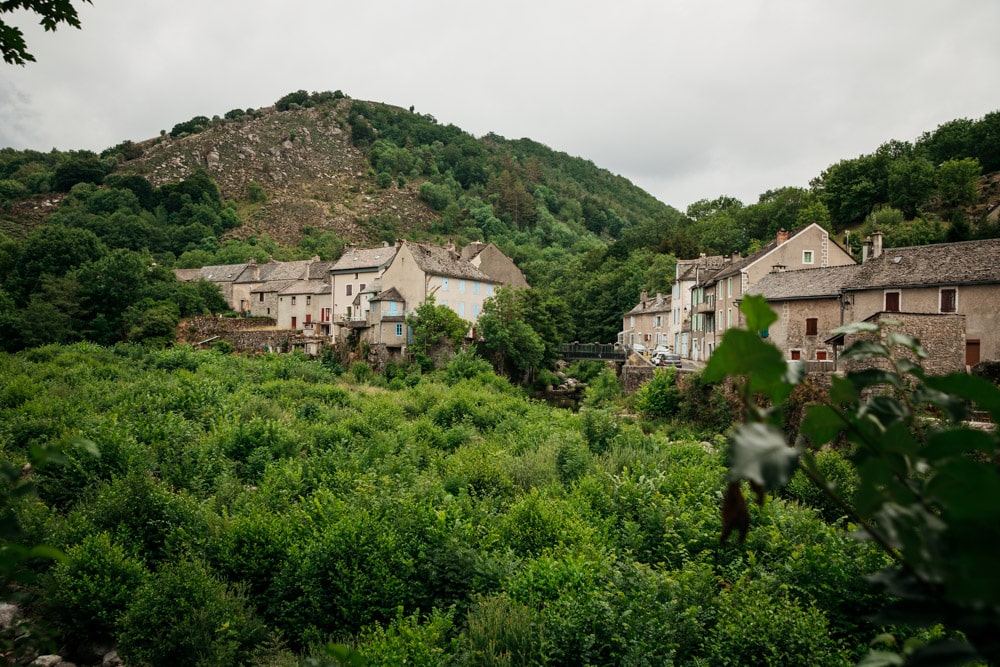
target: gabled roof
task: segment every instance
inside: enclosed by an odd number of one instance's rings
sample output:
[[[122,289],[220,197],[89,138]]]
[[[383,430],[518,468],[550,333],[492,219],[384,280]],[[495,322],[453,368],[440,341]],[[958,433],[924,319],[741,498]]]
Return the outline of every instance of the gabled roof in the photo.
[[[632,309],[625,314],[626,317],[631,316],[656,313],[671,312],[672,297],[669,295],[658,294],[644,299],[640,298],[639,303]]]
[[[329,270],[338,273],[343,273],[363,271],[373,271],[381,269],[389,265],[396,254],[397,248],[393,245],[374,248],[347,248]]]
[[[848,290],[880,289],[895,287],[906,287],[1000,283],[1000,239],[982,240],[884,249],[879,257],[864,262],[856,276],[844,287]]]
[[[325,287],[329,292],[329,285],[322,280],[296,280],[279,290],[279,294],[285,295],[288,294],[302,294],[306,295],[319,294],[323,293]]]
[[[703,256],[697,258],[677,261],[676,278],[679,281],[690,281],[699,280],[723,268],[730,260],[729,256],[719,255]]]
[[[248,265],[246,262],[241,264],[221,265],[204,266],[198,269],[182,270],[175,270],[175,274],[182,280],[193,280],[204,279],[209,281],[218,282],[236,281],[240,274],[245,270]],[[182,278],[178,271],[186,271],[185,275],[190,276]],[[191,271],[196,272],[193,274],[187,273]]]
[[[312,280],[323,280],[328,278],[329,274],[335,263],[334,261],[313,261],[309,266],[307,279]]]
[[[381,292],[376,296],[370,299],[370,301],[388,301],[405,302],[405,299],[394,286]]]
[[[419,268],[426,274],[465,279],[494,283],[498,282],[467,262],[462,260],[458,254],[447,248],[426,245],[407,241],[402,242],[408,248]]]
[[[304,282],[296,279],[290,279],[288,280],[269,280],[250,290],[250,293],[260,293],[279,292],[291,286]]]
[[[749,293],[762,295],[769,301],[775,301],[826,298],[838,297],[843,286],[853,279],[861,269],[861,265],[854,264],[768,273],[755,283]]]
[[[756,262],[761,260],[777,248],[809,230],[815,227],[826,233],[817,223],[811,223],[793,233],[789,233],[788,237],[783,242],[779,244],[777,239],[773,239],[754,252],[744,258],[735,261],[731,264],[725,267],[713,276],[712,279],[718,280],[739,274],[745,269]]]

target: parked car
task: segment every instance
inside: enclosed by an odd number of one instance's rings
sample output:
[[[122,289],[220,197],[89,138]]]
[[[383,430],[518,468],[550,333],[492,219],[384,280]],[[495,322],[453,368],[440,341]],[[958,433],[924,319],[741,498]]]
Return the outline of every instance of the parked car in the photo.
[[[672,366],[676,368],[681,368],[682,362],[680,355],[675,353],[658,353],[653,356],[651,360],[655,366]]]
[[[640,343],[632,343],[632,350],[637,354],[644,356],[647,352],[647,348],[644,344]]]

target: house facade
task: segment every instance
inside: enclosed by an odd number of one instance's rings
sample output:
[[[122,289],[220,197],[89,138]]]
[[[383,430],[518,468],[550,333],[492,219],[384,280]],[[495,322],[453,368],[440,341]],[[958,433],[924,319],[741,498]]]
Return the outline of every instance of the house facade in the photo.
[[[671,296],[658,293],[651,297],[644,290],[640,295],[639,303],[623,317],[622,331],[619,335],[618,343],[632,350],[636,344],[641,344],[647,348],[652,349],[660,345],[670,347],[671,341],[669,330],[669,324],[672,314],[672,301]]]
[[[761,335],[769,339],[789,361],[833,362],[837,350],[829,341],[833,330],[846,323],[841,297],[843,287],[861,270],[860,264],[847,265],[792,271],[774,271],[759,279],[749,293],[763,296],[779,318]]]
[[[381,289],[394,288],[402,298],[409,313],[433,295],[437,304],[447,306],[472,325],[477,321],[486,299],[492,296],[504,283],[488,275],[478,268],[463,260],[452,248],[429,245],[402,240],[398,245],[393,259],[381,276]]]
[[[691,317],[691,346],[687,359],[704,360],[712,354],[728,328],[745,326],[738,306],[744,294],[752,293],[757,282],[772,271],[790,271],[857,264],[852,256],[829,237],[829,233],[817,224],[813,223],[794,233],[780,230],[776,238],[745,258],[734,258],[714,273],[705,276],[692,285],[692,312],[699,317]]]
[[[374,286],[394,258],[397,248],[387,244],[374,248],[357,248],[350,245],[332,266],[329,273],[332,321],[331,335],[335,339],[339,338],[346,329],[365,323],[369,309],[369,292],[362,296],[370,288]]]
[[[875,234],[866,253],[868,257],[854,278],[844,286],[843,295],[846,321],[861,321],[879,313],[890,319],[906,314],[937,315],[963,315],[965,324],[965,365],[970,367],[982,360],[1000,358],[1000,239],[995,239],[883,249],[881,245],[881,235]]]

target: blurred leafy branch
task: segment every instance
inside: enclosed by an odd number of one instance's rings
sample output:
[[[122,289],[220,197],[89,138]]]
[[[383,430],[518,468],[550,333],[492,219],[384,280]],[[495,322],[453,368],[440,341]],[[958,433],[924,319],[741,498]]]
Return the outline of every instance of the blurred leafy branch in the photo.
[[[967,664],[981,659],[995,665],[1000,658],[1000,579],[996,567],[996,545],[1000,543],[1000,441],[995,430],[973,429],[968,422],[973,404],[1000,423],[1000,390],[984,378],[958,373],[942,376],[928,376],[919,362],[928,356],[916,339],[891,330],[891,322],[849,324],[834,333],[860,334],[839,359],[874,362],[863,369],[832,377],[829,390],[807,410],[800,425],[786,426],[785,413],[792,390],[807,382],[800,364],[787,364],[779,350],[758,335],[778,318],[762,297],[748,296],[741,304],[748,328],[728,330],[704,372],[706,381],[736,380],[745,419],[730,435],[728,484],[723,501],[723,542],[735,531],[742,542],[750,527],[750,512],[741,485],[746,479],[758,503],[763,503],[766,493],[784,487],[798,468],[852,520],[862,538],[873,540],[896,562],[893,566],[869,575],[870,582],[887,590],[897,601],[877,621],[888,625],[926,627],[939,624],[956,633],[922,644],[906,643],[902,654],[872,650],[861,665]],[[853,497],[843,497],[817,466],[814,453],[827,446],[844,449],[858,474],[859,486]]]

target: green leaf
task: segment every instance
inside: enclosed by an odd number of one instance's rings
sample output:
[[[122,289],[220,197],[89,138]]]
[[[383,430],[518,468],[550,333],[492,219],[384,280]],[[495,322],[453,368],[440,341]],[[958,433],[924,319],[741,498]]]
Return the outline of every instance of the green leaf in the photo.
[[[857,390],[869,387],[884,385],[888,384],[894,387],[900,387],[901,383],[899,376],[894,373],[882,369],[875,368],[871,368],[863,370],[848,373],[847,376]]]
[[[767,330],[771,324],[778,320],[778,316],[768,305],[766,300],[763,296],[757,295],[749,295],[744,297],[740,307],[741,312],[745,315],[747,323],[747,329],[752,332],[759,332]]]
[[[810,407],[803,421],[799,431],[803,436],[807,437],[812,445],[818,447],[835,439],[839,433],[845,426],[845,422],[841,414],[831,407],[824,405]]]
[[[971,645],[963,641],[952,639],[940,639],[928,643],[916,649],[909,655],[905,664],[909,667],[958,667],[979,661],[979,657]]]
[[[761,423],[741,424],[734,432],[731,439],[729,473],[728,477],[731,482],[745,479],[770,491],[784,486],[791,478],[797,467],[799,454],[797,450],[788,446],[781,431],[770,425]]]
[[[917,339],[909,335],[896,332],[889,332],[887,335],[887,342],[889,346],[901,346],[906,348],[915,354],[919,358],[924,359],[928,358],[928,354]]]
[[[945,460],[961,456],[969,452],[978,451],[991,455],[997,448],[996,436],[983,431],[964,428],[945,430],[934,433],[929,437],[927,446],[923,452],[924,458],[932,465],[939,464]]]
[[[888,348],[881,343],[875,341],[863,340],[859,340],[854,343],[844,350],[839,358],[842,360],[861,360],[868,359],[874,356],[876,357],[891,358],[891,354]]]
[[[981,377],[962,373],[956,373],[948,375],[928,377],[926,381],[927,386],[946,393],[957,395],[974,402],[982,408],[988,410],[991,414],[995,423],[1000,423],[1000,389],[987,380]]]
[[[859,394],[854,385],[851,381],[834,375],[831,379],[830,399],[834,404],[849,404],[856,403],[859,399]]]
[[[865,332],[876,332],[880,330],[877,324],[866,322],[854,322],[837,328],[831,331],[831,335],[853,334]]]
[[[761,339],[751,331],[733,328],[726,331],[722,341],[709,360],[703,375],[704,379],[709,382],[718,382],[728,376],[743,376],[750,378],[750,387],[752,391],[768,391],[777,384],[781,383],[786,371],[786,362],[777,348]]]

